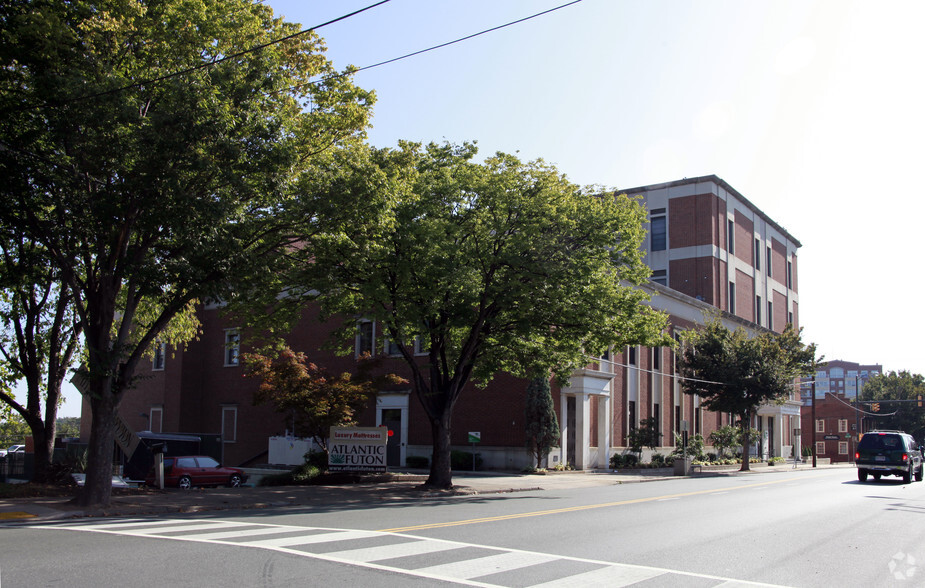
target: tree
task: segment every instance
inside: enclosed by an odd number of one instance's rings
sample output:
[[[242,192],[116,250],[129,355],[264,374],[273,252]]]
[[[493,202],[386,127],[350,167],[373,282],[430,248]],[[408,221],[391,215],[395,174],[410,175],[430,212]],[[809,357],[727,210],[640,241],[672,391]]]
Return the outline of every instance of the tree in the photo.
[[[559,443],[560,431],[551,393],[549,377],[534,377],[528,382],[525,413],[525,431],[528,446],[538,469],[542,468],[542,463],[552,447]]]
[[[247,375],[262,379],[261,383],[254,397],[254,404],[270,403],[281,414],[293,420],[295,433],[310,436],[326,451],[328,434],[331,427],[353,425],[356,421],[356,415],[367,403],[370,396],[380,389],[408,382],[392,374],[375,377],[371,375],[375,370],[377,361],[370,359],[361,360],[358,377],[348,372],[333,375],[326,369],[308,361],[304,353],[297,353],[286,347],[275,359],[259,354],[244,354],[243,359],[248,368]]]
[[[301,260],[288,284],[302,284],[301,294],[319,296],[325,316],[346,316],[342,340],[353,342],[359,316],[376,322],[411,370],[414,391],[432,425],[433,459],[426,487],[451,488],[451,421],[454,408],[468,382],[484,384],[501,371],[524,377],[532,373],[551,373],[562,383],[573,370],[612,345],[665,344],[665,316],[644,305],[647,295],[637,286],[651,274],[640,258],[646,214],[638,202],[625,196],[590,194],[569,183],[556,169],[540,161],[524,163],[512,155],[498,154],[475,164],[475,145],[400,144],[397,149],[354,150],[334,159],[329,173],[314,176],[293,216],[307,220]],[[415,342],[427,353],[423,361],[415,355]]]
[[[44,248],[14,230],[0,236],[0,354],[0,361],[7,366],[10,382],[24,382],[26,393],[25,403],[18,401],[11,390],[0,390],[0,399],[25,420],[34,441],[34,480],[45,481],[52,462],[58,408],[62,400],[62,384],[79,350],[81,329],[70,291],[62,285],[59,274],[53,267]]]
[[[119,402],[132,386],[135,367],[156,342],[169,338],[166,328],[174,321],[176,344],[196,334],[191,312],[198,300],[222,300],[244,275],[272,271],[264,253],[280,246],[275,237],[282,232],[276,211],[299,177],[341,143],[360,137],[367,123],[372,95],[355,87],[349,75],[337,75],[323,55],[324,45],[315,32],[298,33],[298,26],[274,18],[269,6],[249,0],[214,0],[209,2],[81,1],[51,3],[7,2],[0,9],[0,194],[0,227],[14,228],[46,249],[62,285],[72,295],[88,355],[82,372],[92,416],[86,483],[77,501],[84,506],[109,504],[115,423]]]
[[[711,443],[717,450],[720,458],[725,457],[727,450],[739,445],[741,437],[741,430],[731,425],[725,425],[713,431],[709,436]]]
[[[655,417],[648,417],[640,422],[639,426],[631,428],[628,435],[628,445],[641,462],[642,450],[645,447],[655,450],[660,444],[660,440],[662,435],[658,430],[657,422]]]
[[[880,414],[876,416],[876,427],[907,431],[919,440],[925,435],[925,408],[919,406],[919,398],[925,403],[925,377],[902,370],[871,377],[862,387],[861,401],[882,401]]]
[[[753,415],[761,404],[768,402],[782,403],[793,393],[795,378],[813,373],[817,362],[815,344],[803,345],[800,332],[789,323],[781,334],[766,332],[751,337],[741,328],[731,331],[724,326],[719,318],[712,318],[700,329],[688,331],[684,337],[678,364],[683,392],[700,397],[704,407],[713,411],[733,413],[738,416],[743,437],[747,438]],[[749,443],[743,442],[742,472],[749,470]]]

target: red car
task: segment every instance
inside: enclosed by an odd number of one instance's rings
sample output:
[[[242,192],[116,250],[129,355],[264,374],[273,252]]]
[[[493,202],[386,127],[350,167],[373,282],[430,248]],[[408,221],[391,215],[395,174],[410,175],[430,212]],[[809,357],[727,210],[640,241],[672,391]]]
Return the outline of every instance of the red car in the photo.
[[[180,488],[188,489],[194,486],[215,486],[226,485],[232,487],[241,486],[247,479],[246,473],[242,469],[231,467],[224,467],[217,461],[211,457],[205,456],[173,456],[164,458],[164,470],[165,486],[176,486]],[[154,468],[152,468],[145,480],[146,485],[156,486]]]

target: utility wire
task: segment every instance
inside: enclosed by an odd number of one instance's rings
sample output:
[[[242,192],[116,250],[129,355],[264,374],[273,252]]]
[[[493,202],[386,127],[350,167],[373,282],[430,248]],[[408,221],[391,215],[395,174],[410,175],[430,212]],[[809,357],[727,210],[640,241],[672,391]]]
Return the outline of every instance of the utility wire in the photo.
[[[532,15],[478,32],[458,39],[440,44],[424,49],[353,70],[353,73],[370,69],[391,63],[458,43],[523,22],[561,9],[581,2],[583,0],[575,0]]]

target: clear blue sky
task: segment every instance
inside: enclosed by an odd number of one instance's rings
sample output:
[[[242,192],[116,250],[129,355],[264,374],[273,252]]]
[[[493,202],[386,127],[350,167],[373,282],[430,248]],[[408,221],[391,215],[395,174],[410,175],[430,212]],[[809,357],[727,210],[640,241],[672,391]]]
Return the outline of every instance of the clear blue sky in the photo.
[[[800,319],[806,341],[816,342],[825,358],[883,364],[885,369],[925,373],[925,356],[918,351],[913,332],[923,280],[914,261],[925,206],[917,175],[925,156],[925,83],[923,77],[925,1],[782,0],[766,1],[584,0],[578,4],[467,41],[356,74],[357,84],[378,94],[369,142],[380,147],[395,146],[399,138],[427,142],[477,140],[483,156],[497,151],[516,152],[524,159],[542,158],[554,164],[575,183],[624,188],[716,173],[803,243],[798,253]],[[319,30],[336,67],[365,66],[440,44],[564,4],[566,0],[393,0],[387,4]],[[375,3],[371,0],[268,0],[268,4],[287,19],[310,27]],[[79,414],[79,402],[70,391],[63,415]]]

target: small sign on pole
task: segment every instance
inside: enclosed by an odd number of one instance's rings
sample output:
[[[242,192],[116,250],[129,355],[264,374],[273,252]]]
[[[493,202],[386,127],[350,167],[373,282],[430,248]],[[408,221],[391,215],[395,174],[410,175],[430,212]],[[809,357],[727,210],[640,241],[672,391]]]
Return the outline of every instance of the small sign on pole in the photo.
[[[481,432],[473,432],[469,431],[468,434],[468,439],[472,446],[472,471],[474,472],[476,469],[476,455],[475,448],[476,444],[481,441]]]

